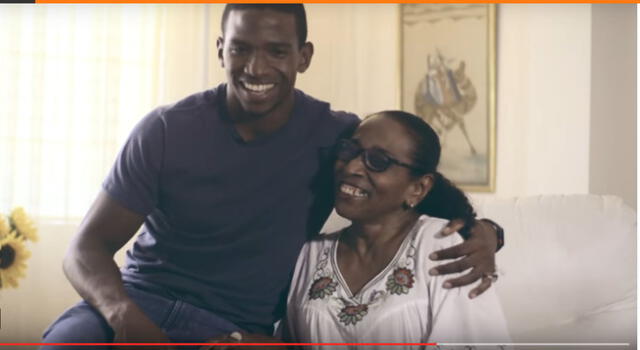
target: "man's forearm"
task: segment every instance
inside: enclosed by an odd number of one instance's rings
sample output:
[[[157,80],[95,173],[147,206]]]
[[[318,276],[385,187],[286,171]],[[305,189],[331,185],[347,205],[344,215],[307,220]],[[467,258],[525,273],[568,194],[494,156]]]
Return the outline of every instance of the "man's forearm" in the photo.
[[[113,328],[117,322],[120,316],[127,308],[132,306],[133,302],[126,293],[122,280],[121,274],[111,254],[103,247],[93,247],[89,244],[80,244],[76,243],[71,248],[64,260],[63,267],[65,274],[72,285],[82,298],[98,310]]]

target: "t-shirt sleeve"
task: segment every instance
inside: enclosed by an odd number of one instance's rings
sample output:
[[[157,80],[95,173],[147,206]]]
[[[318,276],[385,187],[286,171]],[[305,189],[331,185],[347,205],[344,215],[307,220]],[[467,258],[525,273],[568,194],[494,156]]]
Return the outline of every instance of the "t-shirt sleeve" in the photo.
[[[125,207],[141,215],[148,215],[156,205],[158,201],[160,174],[163,164],[165,126],[162,117],[162,109],[156,109],[144,118],[135,126],[118,155],[115,162],[103,183],[103,189],[114,199]]]
[[[342,133],[339,136],[340,138],[351,137],[351,136],[362,120],[355,114],[351,113],[341,112],[342,122],[343,120],[344,125]]]

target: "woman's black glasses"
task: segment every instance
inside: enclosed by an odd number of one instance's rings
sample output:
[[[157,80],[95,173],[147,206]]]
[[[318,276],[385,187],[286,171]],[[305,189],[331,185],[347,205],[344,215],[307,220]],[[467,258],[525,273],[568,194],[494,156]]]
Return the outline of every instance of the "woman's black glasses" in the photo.
[[[401,162],[386,154],[383,151],[375,149],[364,149],[355,141],[351,139],[340,139],[336,146],[336,155],[338,160],[348,162],[360,155],[362,155],[363,162],[367,169],[373,172],[383,172],[389,168],[393,164],[405,167],[414,170],[419,170],[419,169],[409,164]]]

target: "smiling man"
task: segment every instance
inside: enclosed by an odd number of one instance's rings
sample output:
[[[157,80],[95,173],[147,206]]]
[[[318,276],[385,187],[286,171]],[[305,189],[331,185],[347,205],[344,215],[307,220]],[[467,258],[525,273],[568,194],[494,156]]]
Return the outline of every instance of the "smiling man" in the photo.
[[[270,14],[265,17],[265,10],[247,10],[243,11],[226,11],[223,18],[224,26],[224,38],[219,38],[217,44],[219,58],[225,70],[228,83],[226,101],[231,118],[238,125],[238,129],[243,130],[246,123],[256,123],[252,129],[258,129],[267,134],[279,129],[289,120],[294,103],[294,87],[297,73],[304,73],[309,66],[313,52],[313,45],[304,38],[298,38],[297,31],[296,18],[288,13],[266,10]]]
[[[273,323],[282,317],[287,288],[299,250],[308,237],[317,233],[332,209],[332,147],[340,136],[353,130],[360,120],[354,114],[331,111],[329,104],[315,99],[294,88],[296,76],[309,68],[314,48],[307,40],[306,14],[302,5],[234,4],[226,6],[222,20],[222,37],[217,41],[218,55],[228,82],[151,112],[135,127],[103,184],[103,189],[87,214],[65,257],[64,270],[70,282],[84,300],[63,314],[45,333],[44,342],[201,342],[209,338],[235,331],[271,335]],[[487,224],[477,224],[473,237],[460,246],[439,254],[440,258],[468,256],[441,268],[441,273],[455,272],[472,267],[466,277],[452,281],[456,285],[471,283],[494,269],[495,234]],[[119,270],[112,256],[145,224],[127,255],[125,266]],[[490,286],[490,280],[485,276],[477,289],[478,294]]]

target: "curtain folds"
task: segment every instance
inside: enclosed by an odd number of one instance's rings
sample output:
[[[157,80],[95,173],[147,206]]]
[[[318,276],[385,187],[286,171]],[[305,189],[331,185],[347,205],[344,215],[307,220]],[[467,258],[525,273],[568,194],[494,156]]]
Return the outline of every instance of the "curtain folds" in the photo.
[[[0,214],[15,206],[21,205],[31,214],[42,219],[73,221],[80,219],[88,209],[123,142],[135,123],[156,106],[172,102],[205,87],[208,80],[218,79],[210,75],[209,59],[215,38],[209,37],[219,29],[204,27],[213,10],[208,5],[129,5],[43,5],[39,6],[5,5],[0,12],[0,27],[11,29],[0,32],[0,106],[4,106],[0,114]]]

